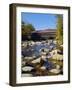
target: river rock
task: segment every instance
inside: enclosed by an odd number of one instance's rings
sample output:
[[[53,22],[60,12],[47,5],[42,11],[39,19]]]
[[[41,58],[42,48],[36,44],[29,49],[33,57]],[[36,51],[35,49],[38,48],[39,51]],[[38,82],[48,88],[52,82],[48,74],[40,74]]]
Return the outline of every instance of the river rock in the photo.
[[[20,75],[23,77],[32,77],[34,75],[27,73],[25,74]]]
[[[56,69],[60,69],[60,65],[56,65]]]
[[[43,66],[39,68],[42,70],[46,70],[46,68],[47,67]]]
[[[26,59],[30,60],[36,57],[34,56],[30,56],[32,57],[24,57],[24,59]]]
[[[59,60],[63,60],[63,55],[57,53],[61,50],[55,49],[54,51],[53,49],[51,53],[50,51],[50,53],[53,59]]]
[[[48,71],[55,74],[61,73],[60,72],[60,70],[58,69],[52,69]]]
[[[22,61],[22,65],[25,65],[27,63],[24,61]]]
[[[63,59],[63,55],[57,54],[56,54],[52,56],[52,58],[58,60],[62,61]]]
[[[32,61],[32,63],[40,63],[40,57]]]
[[[30,71],[35,68],[28,66],[24,66],[26,67],[22,67],[22,71]]]

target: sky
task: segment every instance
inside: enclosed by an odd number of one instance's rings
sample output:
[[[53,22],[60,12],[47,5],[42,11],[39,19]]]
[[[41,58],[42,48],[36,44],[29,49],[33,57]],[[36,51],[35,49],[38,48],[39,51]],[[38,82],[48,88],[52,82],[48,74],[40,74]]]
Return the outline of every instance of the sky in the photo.
[[[50,29],[56,29],[56,23],[57,21],[56,14],[47,14],[41,13],[43,14],[39,13],[32,13],[22,12],[21,15],[21,21],[24,21],[25,23],[29,23],[33,25],[36,30]]]

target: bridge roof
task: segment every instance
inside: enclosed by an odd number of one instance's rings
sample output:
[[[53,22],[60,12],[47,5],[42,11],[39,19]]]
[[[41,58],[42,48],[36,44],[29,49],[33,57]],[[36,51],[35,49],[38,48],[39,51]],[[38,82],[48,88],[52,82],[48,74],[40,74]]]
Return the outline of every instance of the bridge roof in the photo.
[[[45,29],[43,30],[38,30],[31,32],[34,33],[40,33],[38,34],[47,33],[56,33],[56,29]]]

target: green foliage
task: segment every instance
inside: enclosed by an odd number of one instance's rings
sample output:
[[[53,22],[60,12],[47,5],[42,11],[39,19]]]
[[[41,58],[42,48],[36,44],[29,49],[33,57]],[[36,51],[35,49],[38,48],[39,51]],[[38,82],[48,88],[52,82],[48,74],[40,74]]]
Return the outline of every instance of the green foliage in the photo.
[[[62,15],[57,15],[57,29],[56,36],[57,44],[59,45],[63,44],[63,19]]]
[[[22,35],[28,35],[33,31],[35,31],[35,29],[32,24],[27,24],[24,22],[22,22]]]

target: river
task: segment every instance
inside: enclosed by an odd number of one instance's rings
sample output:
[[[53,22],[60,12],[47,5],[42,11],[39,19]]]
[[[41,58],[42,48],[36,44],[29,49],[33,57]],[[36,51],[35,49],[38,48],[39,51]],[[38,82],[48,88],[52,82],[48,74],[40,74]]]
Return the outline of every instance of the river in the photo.
[[[41,49],[50,50],[51,50],[56,47],[56,44],[52,43],[54,42],[49,43],[45,43],[44,41],[44,43],[40,42],[40,43],[35,42],[35,44],[33,45],[28,45],[27,47],[23,48],[22,49],[22,55],[25,57],[29,57],[33,56],[33,55],[37,57],[38,56],[40,55],[41,51]]]

